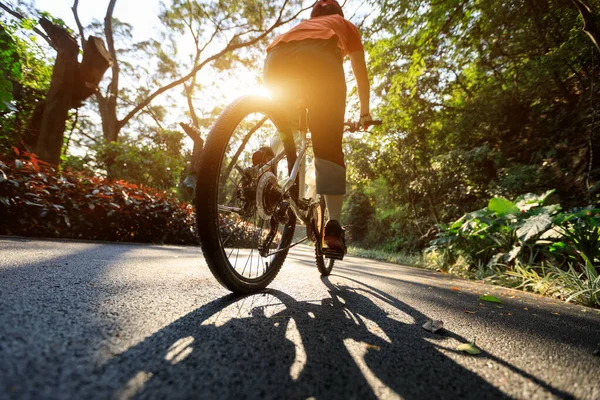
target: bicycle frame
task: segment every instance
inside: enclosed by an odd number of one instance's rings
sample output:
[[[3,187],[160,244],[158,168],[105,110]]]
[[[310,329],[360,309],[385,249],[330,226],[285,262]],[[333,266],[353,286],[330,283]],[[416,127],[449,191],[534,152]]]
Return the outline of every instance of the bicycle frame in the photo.
[[[308,221],[308,207],[303,207],[287,194],[298,177],[299,194],[298,198],[303,200],[305,193],[306,154],[309,148],[312,144],[310,136],[308,132],[307,123],[307,108],[303,105],[301,100],[299,100],[299,126],[298,133],[301,141],[300,148],[295,162],[292,168],[290,175],[282,185],[282,192],[295,215],[306,225]],[[273,160],[266,165],[259,169],[259,176],[267,172],[272,166],[282,160],[285,155],[285,150],[281,150]]]

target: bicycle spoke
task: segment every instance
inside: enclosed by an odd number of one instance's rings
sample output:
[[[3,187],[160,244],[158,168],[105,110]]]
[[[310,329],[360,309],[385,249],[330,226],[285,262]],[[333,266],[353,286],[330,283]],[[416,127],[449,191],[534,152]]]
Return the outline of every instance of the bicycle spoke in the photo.
[[[273,179],[260,179],[266,174],[275,173],[276,182],[280,182],[288,176],[287,152],[281,151],[271,159],[260,160],[256,167],[256,152],[268,146],[273,136],[279,135],[277,128],[267,116],[257,113],[239,123],[230,134],[221,163],[216,194],[218,201],[217,211],[219,222],[219,240],[232,271],[241,278],[248,280],[260,279],[268,273],[276,263],[277,258],[270,254],[263,258],[261,248],[271,231],[270,218],[264,218],[257,209],[272,210],[278,199],[257,198],[257,193],[265,193],[265,187],[259,188],[259,184],[273,184]],[[275,248],[282,247],[283,233],[283,225],[273,227],[275,236],[267,246],[266,253]]]

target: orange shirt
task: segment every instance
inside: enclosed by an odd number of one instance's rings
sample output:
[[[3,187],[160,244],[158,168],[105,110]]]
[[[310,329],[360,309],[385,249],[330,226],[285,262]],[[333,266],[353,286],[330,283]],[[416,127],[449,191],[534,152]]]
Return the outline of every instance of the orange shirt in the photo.
[[[308,39],[329,39],[335,36],[338,40],[338,46],[341,50],[343,57],[348,54],[357,51],[362,51],[363,47],[357,27],[340,15],[328,15],[304,20],[287,32],[277,37],[267,48],[267,53],[276,45],[281,42],[285,42],[298,41]]]

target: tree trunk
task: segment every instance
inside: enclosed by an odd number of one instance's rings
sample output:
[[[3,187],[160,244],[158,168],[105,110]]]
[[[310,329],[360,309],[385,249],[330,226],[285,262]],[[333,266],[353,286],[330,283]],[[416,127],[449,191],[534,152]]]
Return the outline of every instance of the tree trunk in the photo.
[[[74,39],[70,36],[66,30],[55,25],[43,17],[40,23],[58,49],[50,87],[45,102],[44,112],[41,121],[39,135],[35,149],[35,153],[43,160],[55,165],[59,165],[66,121],[73,97],[73,90],[78,74],[78,63],[77,59],[79,47]]]
[[[45,107],[45,100],[40,100],[36,105],[32,115],[28,121],[27,126],[24,133],[23,142],[27,151],[30,152],[34,152],[38,140],[42,118],[43,118]]]
[[[106,51],[102,39],[90,37],[86,43],[83,59],[81,66],[78,62],[79,47],[75,39],[63,28],[55,25],[43,17],[39,23],[47,33],[50,41],[57,50],[57,54],[50,86],[46,99],[38,104],[28,124],[26,135],[26,146],[37,154],[39,158],[53,165],[59,165],[64,136],[69,109],[81,107],[81,103],[95,91],[107,68],[112,64],[112,60]]]
[[[97,93],[97,98],[102,124],[103,135],[106,143],[117,142],[118,136],[120,130],[119,121],[116,114],[116,110],[112,107],[113,103],[110,102],[108,98],[104,97]]]

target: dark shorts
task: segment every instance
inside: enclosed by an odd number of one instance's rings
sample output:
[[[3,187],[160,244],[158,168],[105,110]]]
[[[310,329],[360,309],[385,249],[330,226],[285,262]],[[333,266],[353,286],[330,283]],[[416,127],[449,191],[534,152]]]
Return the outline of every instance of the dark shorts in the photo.
[[[265,83],[277,101],[285,105],[293,113],[297,113],[296,106],[298,98],[306,98],[308,110],[308,127],[311,132],[315,157],[334,163],[340,166],[345,167],[342,149],[342,139],[346,101],[346,86],[344,70],[336,39],[329,40],[305,40],[279,44],[269,52],[265,61],[264,72]]]

